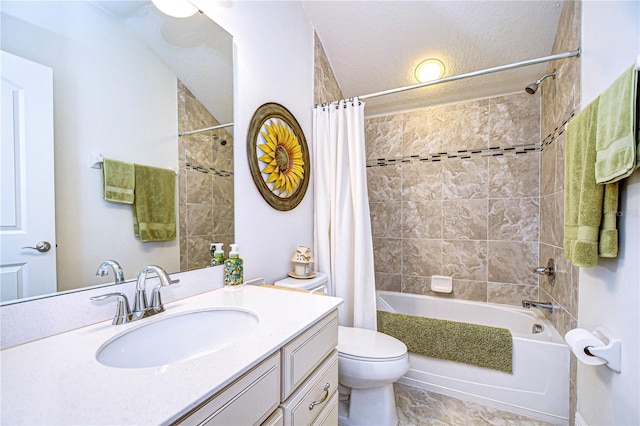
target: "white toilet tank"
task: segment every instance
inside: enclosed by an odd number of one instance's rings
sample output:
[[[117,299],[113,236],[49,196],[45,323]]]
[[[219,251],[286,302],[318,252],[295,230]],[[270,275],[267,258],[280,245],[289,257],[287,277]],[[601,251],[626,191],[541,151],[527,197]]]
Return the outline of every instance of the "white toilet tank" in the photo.
[[[315,276],[304,279],[288,277],[281,280],[276,281],[274,285],[293,289],[310,291],[309,292],[327,294],[327,278],[326,274],[319,272],[314,272]]]

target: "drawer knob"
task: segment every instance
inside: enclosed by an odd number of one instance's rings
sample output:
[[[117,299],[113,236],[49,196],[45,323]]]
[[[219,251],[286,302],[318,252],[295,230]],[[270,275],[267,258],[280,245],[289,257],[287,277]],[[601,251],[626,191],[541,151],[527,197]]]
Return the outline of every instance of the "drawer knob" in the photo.
[[[313,401],[309,406],[309,410],[311,410],[317,405],[321,404],[326,401],[329,395],[329,391],[330,385],[329,383],[326,383],[323,389],[324,393],[321,399],[317,401]]]

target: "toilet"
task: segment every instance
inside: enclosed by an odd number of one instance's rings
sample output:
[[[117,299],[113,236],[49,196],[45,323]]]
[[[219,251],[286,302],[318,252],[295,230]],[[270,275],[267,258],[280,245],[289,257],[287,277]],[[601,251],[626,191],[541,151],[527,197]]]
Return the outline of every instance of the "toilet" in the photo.
[[[339,424],[348,426],[367,425],[397,425],[397,419],[393,383],[402,377],[409,369],[409,359],[405,344],[390,336],[372,330],[350,327],[339,326],[338,333],[339,405]],[[326,294],[327,275],[318,272],[315,277],[307,279],[288,278],[276,282],[275,285],[294,289],[311,291],[323,286]]]

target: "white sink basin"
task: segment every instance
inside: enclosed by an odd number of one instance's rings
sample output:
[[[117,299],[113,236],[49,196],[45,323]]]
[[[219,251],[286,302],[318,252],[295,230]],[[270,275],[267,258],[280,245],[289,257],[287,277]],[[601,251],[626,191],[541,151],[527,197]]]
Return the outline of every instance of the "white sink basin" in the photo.
[[[156,320],[156,318],[146,319],[141,321],[153,321],[119,335],[108,341],[98,349],[96,357],[99,362],[108,366],[122,368],[140,368],[160,366],[203,356],[221,349],[243,338],[253,330],[259,322],[257,315],[249,311],[232,308],[218,308],[188,312]]]

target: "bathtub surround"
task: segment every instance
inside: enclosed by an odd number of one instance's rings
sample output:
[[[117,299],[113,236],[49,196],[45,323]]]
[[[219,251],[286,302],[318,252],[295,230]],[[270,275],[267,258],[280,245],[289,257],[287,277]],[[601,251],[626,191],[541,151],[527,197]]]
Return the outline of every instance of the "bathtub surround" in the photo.
[[[233,163],[233,126],[210,131],[179,137],[179,190],[180,262],[180,270],[187,270],[205,267],[210,264],[211,256],[209,249],[211,243],[218,242],[224,243],[225,247],[234,242],[234,195],[233,184],[234,180]],[[221,124],[182,83],[178,81],[178,105],[179,131],[184,132]],[[227,141],[223,146],[222,140]]]
[[[538,265],[539,211],[538,173],[540,152],[539,99],[523,93],[429,108],[367,119],[367,160],[376,271],[376,284],[378,289],[431,295],[430,280],[431,275],[453,276],[453,293],[447,297],[487,302],[519,304],[522,299],[538,298],[537,278],[530,271]]]

